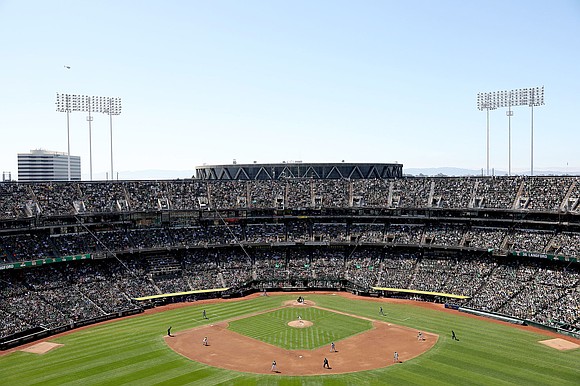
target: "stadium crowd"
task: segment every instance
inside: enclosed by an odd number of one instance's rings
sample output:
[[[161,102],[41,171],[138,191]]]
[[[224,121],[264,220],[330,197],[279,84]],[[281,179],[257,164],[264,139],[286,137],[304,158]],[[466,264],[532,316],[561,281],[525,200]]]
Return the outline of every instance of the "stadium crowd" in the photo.
[[[339,208],[362,207],[395,208],[478,208],[548,212],[575,211],[579,205],[580,189],[577,177],[517,177],[412,177],[389,180],[349,180],[285,179],[261,181],[222,181],[210,180],[71,182],[23,183],[7,182],[0,183],[0,219],[26,218],[39,215],[54,216],[88,213],[98,213],[132,211],[179,210],[250,208],[272,209],[289,208]]]
[[[415,224],[397,224],[381,223],[359,224],[315,222],[311,219],[307,221],[290,220],[278,223],[205,225],[168,227],[144,227],[133,229],[111,227],[106,229],[90,231],[83,228],[78,233],[52,234],[45,229],[24,232],[16,235],[0,235],[0,263],[6,263],[90,253],[150,251],[213,245],[217,246],[247,244],[259,244],[274,245],[288,243],[356,245],[380,243],[391,246],[449,247],[458,249],[463,248],[512,252],[551,253],[580,259],[580,234],[519,228],[491,228],[441,223]]]
[[[580,198],[579,180],[574,177],[521,177],[407,178],[388,180],[345,180],[287,179],[264,181],[201,181],[197,180],[48,183],[0,183],[0,265],[5,264],[0,273],[0,339],[35,328],[48,329],[141,307],[136,298],[189,291],[221,289],[224,293],[269,288],[331,288],[373,292],[373,287],[397,288],[468,296],[458,304],[571,330],[580,331],[580,265],[537,257],[524,257],[521,253],[580,258],[580,234],[571,229],[523,223],[486,226],[483,222],[414,218],[410,221],[386,219],[378,217],[296,216],[282,219],[272,215],[241,221],[220,215],[204,221],[206,209],[264,209],[379,208],[466,208],[526,212],[576,212]],[[126,213],[134,216],[127,220],[86,224],[80,220],[63,225],[61,218],[93,214]],[[93,253],[94,259],[50,264],[22,269],[5,268],[14,263]],[[151,222],[145,212],[199,211],[195,221]],[[22,226],[18,219],[54,218],[54,223],[40,227]]]
[[[396,252],[370,246],[355,248],[335,248],[316,246],[302,247],[261,248],[248,254],[236,247],[190,249],[178,255],[131,256],[56,264],[22,270],[5,270],[0,273],[0,311],[4,321],[1,325],[0,337],[4,337],[34,326],[49,328],[137,307],[136,297],[205,289],[228,288],[234,289],[289,288],[354,288],[370,290],[374,287],[402,288],[469,296],[462,304],[470,307],[525,319],[557,327],[580,328],[580,299],[577,295],[580,287],[580,273],[577,266],[568,267],[559,262],[456,253],[451,255],[423,252]]]

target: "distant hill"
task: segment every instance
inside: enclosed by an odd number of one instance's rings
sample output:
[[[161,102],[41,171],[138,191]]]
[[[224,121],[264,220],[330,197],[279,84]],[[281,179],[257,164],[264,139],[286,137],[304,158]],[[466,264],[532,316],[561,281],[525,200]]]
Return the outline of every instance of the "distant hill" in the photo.
[[[447,176],[482,176],[482,170],[475,170],[458,168],[450,167],[439,167],[437,168],[403,168],[404,175],[419,176],[436,176],[440,175]]]
[[[136,171],[118,171],[118,180],[162,180],[185,179],[191,178],[196,173],[192,170],[140,170]],[[93,173],[93,180],[106,180],[110,178],[106,172],[101,172],[97,173]],[[82,174],[82,181],[89,181],[89,175]],[[117,175],[115,175],[113,179],[117,180]]]
[[[437,168],[404,168],[403,171],[404,175],[415,176],[480,176],[484,175],[485,171],[481,169],[479,170],[450,167],[439,167]],[[580,175],[580,170],[576,168],[549,168],[552,170],[534,170],[534,176],[566,175],[572,175],[576,176]],[[494,170],[492,175],[499,176],[506,176],[508,175],[507,171],[501,170]],[[529,169],[525,171],[517,170],[512,172],[512,175],[530,175]]]

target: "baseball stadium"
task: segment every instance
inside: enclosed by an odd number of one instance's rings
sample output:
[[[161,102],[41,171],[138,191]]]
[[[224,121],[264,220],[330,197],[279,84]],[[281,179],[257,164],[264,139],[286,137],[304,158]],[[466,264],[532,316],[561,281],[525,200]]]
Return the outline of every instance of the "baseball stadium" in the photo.
[[[500,384],[577,385],[580,375],[580,178],[567,176],[448,177],[404,177],[402,164],[339,163],[333,164],[280,163],[276,164],[219,165],[198,167],[194,178],[178,180],[0,183],[0,384],[5,385],[178,385],[193,384],[342,385],[363,384],[496,385]]]

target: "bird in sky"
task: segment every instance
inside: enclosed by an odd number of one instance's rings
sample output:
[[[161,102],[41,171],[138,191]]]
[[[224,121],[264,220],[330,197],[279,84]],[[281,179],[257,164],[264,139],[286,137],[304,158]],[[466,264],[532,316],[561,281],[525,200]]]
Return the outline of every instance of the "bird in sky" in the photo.
[[[71,67],[66,65],[64,66],[66,69],[70,69]]]

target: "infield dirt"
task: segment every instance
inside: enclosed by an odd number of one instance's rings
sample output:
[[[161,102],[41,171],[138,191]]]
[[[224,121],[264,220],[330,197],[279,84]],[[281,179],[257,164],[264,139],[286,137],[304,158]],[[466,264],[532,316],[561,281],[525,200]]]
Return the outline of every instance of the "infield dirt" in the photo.
[[[277,373],[287,375],[310,375],[348,373],[385,367],[396,364],[393,360],[394,351],[398,351],[400,363],[422,354],[434,346],[438,338],[436,334],[422,332],[426,340],[417,341],[417,330],[385,322],[373,321],[373,329],[336,342],[336,352],[330,352],[330,345],[314,350],[289,350],[262,342],[229,330],[227,321],[181,332],[172,337],[165,337],[166,343],[175,351],[192,360],[216,367],[245,372],[266,374],[271,372],[271,364],[274,359],[277,364]],[[324,357],[328,358],[330,369],[323,368]],[[209,340],[209,346],[203,346],[202,341],[206,335]]]

